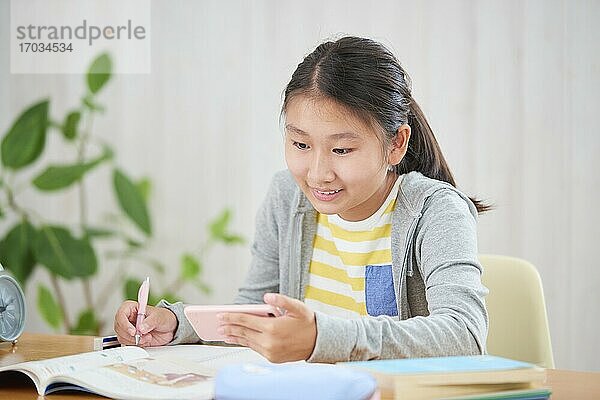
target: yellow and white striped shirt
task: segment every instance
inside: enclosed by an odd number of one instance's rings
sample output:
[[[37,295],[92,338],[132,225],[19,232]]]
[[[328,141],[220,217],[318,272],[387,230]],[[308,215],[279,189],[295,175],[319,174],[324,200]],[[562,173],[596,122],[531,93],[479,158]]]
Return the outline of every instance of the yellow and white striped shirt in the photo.
[[[317,214],[318,223],[309,270],[309,280],[305,294],[305,302],[312,310],[347,318],[355,318],[365,315],[397,315],[395,297],[391,274],[391,239],[392,213],[395,207],[398,190],[402,177],[399,177],[381,207],[371,216],[364,220],[353,222],[344,220],[338,215]]]

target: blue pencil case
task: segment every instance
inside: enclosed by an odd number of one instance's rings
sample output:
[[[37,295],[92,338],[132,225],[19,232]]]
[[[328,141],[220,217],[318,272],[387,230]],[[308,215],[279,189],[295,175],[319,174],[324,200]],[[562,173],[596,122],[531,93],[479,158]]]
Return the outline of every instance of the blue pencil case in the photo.
[[[220,400],[297,400],[313,399],[348,400],[365,400],[378,398],[377,385],[375,379],[367,373],[329,364],[292,363],[286,364],[248,363],[223,367],[217,374],[215,382],[215,399]]]

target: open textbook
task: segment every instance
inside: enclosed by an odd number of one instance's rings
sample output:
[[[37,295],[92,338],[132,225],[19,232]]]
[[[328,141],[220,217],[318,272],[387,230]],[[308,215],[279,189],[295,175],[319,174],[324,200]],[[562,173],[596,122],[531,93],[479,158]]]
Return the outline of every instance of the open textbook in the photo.
[[[180,345],[144,349],[132,346],[121,347],[44,360],[19,363],[0,368],[0,380],[5,373],[19,372],[28,375],[36,386],[39,395],[54,393],[63,390],[81,390],[113,398],[126,399],[213,399],[214,383],[213,378],[221,367],[237,363],[254,362],[267,362],[265,358],[248,348],[195,345]]]

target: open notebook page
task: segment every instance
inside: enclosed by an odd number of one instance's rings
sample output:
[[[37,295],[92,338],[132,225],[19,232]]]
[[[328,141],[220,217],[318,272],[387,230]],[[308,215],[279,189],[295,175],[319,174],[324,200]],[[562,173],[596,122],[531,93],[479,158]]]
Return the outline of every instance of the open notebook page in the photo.
[[[258,353],[249,348],[243,347],[233,347],[202,345],[191,345],[187,344],[185,345],[166,346],[158,347],[146,348],[151,357],[164,358],[172,358],[185,360],[199,365],[215,374],[221,368],[228,365],[241,363],[268,362],[268,360]]]

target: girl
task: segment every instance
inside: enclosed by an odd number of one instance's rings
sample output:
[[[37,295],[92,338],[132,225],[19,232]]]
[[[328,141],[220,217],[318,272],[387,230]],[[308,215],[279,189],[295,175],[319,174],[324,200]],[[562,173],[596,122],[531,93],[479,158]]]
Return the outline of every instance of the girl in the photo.
[[[411,95],[410,80],[395,57],[384,46],[367,38],[347,37],[321,44],[299,64],[285,91],[282,114],[285,125],[285,157],[288,169],[276,174],[257,217],[252,260],[244,286],[240,289],[235,303],[267,303],[287,310],[283,317],[267,318],[229,312],[219,315],[220,329],[229,343],[248,346],[275,362],[302,360],[322,362],[392,358],[484,354],[488,323],[484,297],[488,292],[481,283],[481,267],[477,258],[475,215],[489,207],[459,192],[426,118]],[[161,301],[157,307],[149,307],[142,330],[142,347],[200,341],[183,314],[183,304]],[[138,303],[127,300],[115,315],[115,330],[121,343],[132,344]]]

